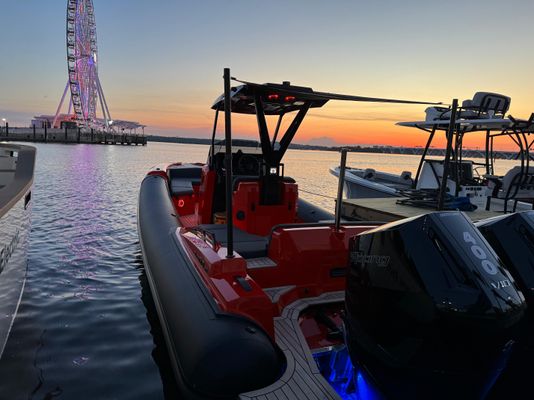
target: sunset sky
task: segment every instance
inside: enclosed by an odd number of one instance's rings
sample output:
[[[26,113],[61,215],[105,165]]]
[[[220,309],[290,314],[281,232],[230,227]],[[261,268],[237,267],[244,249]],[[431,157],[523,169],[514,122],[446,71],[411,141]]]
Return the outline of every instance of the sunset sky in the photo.
[[[98,37],[100,78],[113,118],[138,121],[149,126],[145,132],[173,136],[209,137],[213,115],[209,107],[222,90],[222,69],[230,66],[233,76],[256,82],[280,82],[284,80],[318,90],[366,96],[449,102],[454,98],[468,99],[477,91],[495,91],[512,97],[510,112],[513,116],[527,118],[534,109],[534,92],[532,38],[533,0],[426,1],[399,0],[349,1],[282,0],[263,1],[247,0],[208,1],[133,0],[94,0]],[[2,1],[0,48],[0,118],[7,118],[12,126],[27,126],[33,114],[54,114],[67,80],[65,40],[65,0]],[[426,136],[417,130],[395,126],[394,122],[424,119],[424,106],[330,102],[324,108],[311,111],[295,141],[303,143],[422,145]],[[235,136],[256,137],[254,119],[235,117]],[[478,147],[481,139],[475,138],[469,145]]]

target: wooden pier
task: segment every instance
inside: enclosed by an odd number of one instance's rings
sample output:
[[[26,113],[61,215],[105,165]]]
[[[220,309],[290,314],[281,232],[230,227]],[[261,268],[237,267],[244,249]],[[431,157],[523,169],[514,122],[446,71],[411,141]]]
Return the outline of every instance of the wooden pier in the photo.
[[[417,207],[406,205],[397,204],[397,200],[402,199],[399,197],[391,197],[387,198],[372,198],[350,199],[344,199],[342,203],[342,217],[348,219],[353,220],[374,221],[391,222],[436,211],[435,209]],[[502,203],[497,210],[492,203],[492,210],[486,211],[484,207],[479,207],[476,211],[464,212],[472,221],[476,221],[504,214],[502,208]],[[510,210],[513,207],[512,200],[509,204]]]
[[[95,129],[73,128],[61,128],[61,129],[28,127],[30,128],[10,127],[0,127],[0,141],[34,142],[51,143],[73,143],[96,144],[131,145],[140,145],[144,146],[148,143],[145,134],[100,131]]]

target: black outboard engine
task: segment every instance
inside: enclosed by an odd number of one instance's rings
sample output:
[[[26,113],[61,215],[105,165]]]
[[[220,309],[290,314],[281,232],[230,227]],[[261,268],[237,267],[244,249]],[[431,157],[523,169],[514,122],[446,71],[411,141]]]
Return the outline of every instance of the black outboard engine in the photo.
[[[524,314],[525,306],[524,298],[494,252],[473,224],[461,212],[437,212],[388,224],[366,232],[351,239],[350,261],[346,293],[346,335],[352,360],[367,370],[389,399],[477,399],[485,396],[503,367],[518,324]]]
[[[518,286],[524,295],[530,310],[529,315],[534,311],[534,211],[527,211],[518,213],[508,214],[480,221],[475,224],[503,262],[514,278]]]
[[[507,369],[497,383],[492,398],[523,398],[525,393],[532,393],[534,388],[532,380],[532,361],[534,357],[534,211],[526,211],[518,213],[508,214],[480,221],[475,224],[495,251],[510,272],[525,297],[528,308],[527,317],[517,344],[516,344]]]

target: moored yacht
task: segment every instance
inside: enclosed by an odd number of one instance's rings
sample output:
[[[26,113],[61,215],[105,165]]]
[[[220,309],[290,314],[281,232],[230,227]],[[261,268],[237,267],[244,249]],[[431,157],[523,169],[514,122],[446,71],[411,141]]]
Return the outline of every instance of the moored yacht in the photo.
[[[426,119],[421,121],[399,122],[399,126],[416,128],[429,134],[416,172],[404,171],[399,175],[380,171],[369,168],[347,168],[344,181],[346,198],[382,198],[407,196],[413,191],[430,193],[438,191],[446,174],[445,185],[448,196],[468,198],[472,204],[482,209],[499,211],[520,210],[527,210],[533,206],[520,201],[534,198],[534,169],[531,165],[530,145],[528,137],[534,130],[534,114],[527,120],[518,120],[507,114],[512,99],[500,94],[488,92],[477,92],[472,99],[463,101],[461,107],[455,108],[454,113],[451,107],[432,106],[426,109]],[[495,175],[494,140],[501,137],[508,137],[517,148],[518,164],[502,176]],[[463,150],[463,142],[464,138],[477,132],[485,134],[485,159],[466,160]],[[444,133],[446,138],[450,135],[450,153],[446,160],[429,156],[430,148],[439,132]],[[329,170],[335,177],[339,176],[339,167],[334,167]],[[444,172],[447,163],[447,173]]]
[[[482,398],[492,381],[492,373],[524,312],[524,297],[475,227],[459,213],[439,213],[386,225],[376,222],[342,222],[339,207],[333,214],[299,198],[298,183],[284,174],[283,157],[309,109],[318,108],[332,100],[411,103],[406,101],[331,94],[288,84],[259,84],[241,81],[231,89],[229,69],[224,72],[225,93],[214,102],[215,120],[207,163],[176,163],[153,168],[142,182],[139,196],[138,229],[145,268],[180,393],[186,399],[339,399],[354,395],[360,377],[346,360],[359,364],[387,396],[392,392],[391,377],[403,375],[403,384],[397,391],[396,398],[414,398],[413,385],[419,381],[434,398],[450,398],[451,388]],[[256,115],[260,142],[259,148],[235,147],[231,137],[231,114]],[[461,230],[489,255],[484,264],[464,249],[473,244],[462,242],[456,231]],[[285,132],[280,132],[280,121],[270,136],[267,121],[268,114],[279,118],[294,115]],[[225,142],[215,141],[219,113],[224,112]],[[492,280],[508,280],[511,284],[496,294],[491,288]],[[485,332],[484,341],[472,332]],[[462,351],[458,351],[457,341],[462,341]],[[342,197],[341,187],[338,193],[338,206]]]
[[[0,359],[16,315],[26,279],[28,238],[30,230],[31,202],[31,196],[35,159],[35,148],[28,146],[9,144],[0,144]]]

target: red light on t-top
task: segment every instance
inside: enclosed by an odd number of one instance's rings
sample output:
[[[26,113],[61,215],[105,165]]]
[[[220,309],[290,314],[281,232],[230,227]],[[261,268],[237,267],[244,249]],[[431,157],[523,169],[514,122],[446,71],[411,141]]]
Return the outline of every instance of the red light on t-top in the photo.
[[[279,95],[277,94],[270,94],[267,96],[268,100],[273,101],[277,101],[279,99]]]
[[[178,206],[179,208],[183,208],[185,204],[185,201],[183,199],[179,199],[178,202]]]
[[[286,101],[284,102],[291,102],[295,101],[295,96],[286,96],[284,100]]]

